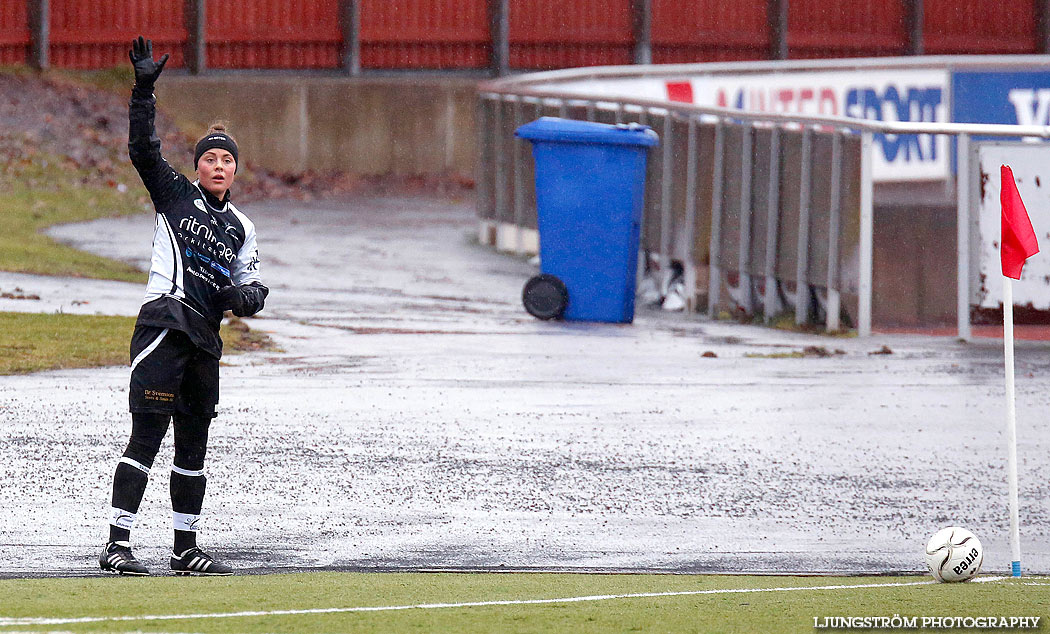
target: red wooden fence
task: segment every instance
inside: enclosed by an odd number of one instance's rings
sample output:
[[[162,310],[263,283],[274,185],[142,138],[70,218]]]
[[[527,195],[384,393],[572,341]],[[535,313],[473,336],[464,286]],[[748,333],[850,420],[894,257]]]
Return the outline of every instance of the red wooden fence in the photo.
[[[205,41],[208,66],[216,68],[335,68],[339,66],[342,35],[338,0],[239,0],[235,2],[207,2],[207,8]]]
[[[207,68],[338,69],[344,60],[344,0],[214,0],[206,3],[205,36]],[[489,0],[359,0],[359,64],[362,69],[486,69],[492,64],[493,51]],[[528,70],[591,65],[628,64],[634,60],[635,37],[630,0],[509,0],[509,67]],[[158,53],[171,53],[170,66],[181,66],[188,38],[183,0],[50,0],[50,64],[70,68],[103,68],[125,63],[130,39],[141,33],[153,38]],[[651,50],[654,63],[769,59],[772,42],[768,0],[651,0]],[[788,0],[787,42],[789,58],[807,58],[897,55],[909,52],[908,0]],[[1044,47],[1038,23],[1037,2],[1029,0],[924,0],[923,49],[928,54],[995,53],[1037,53]],[[0,64],[27,64],[31,39],[27,0],[0,0]]]
[[[30,43],[30,35],[28,24],[26,0],[3,0],[0,4],[0,65],[12,65],[25,63],[27,59],[27,50]]]
[[[788,12],[788,45],[790,58],[867,57],[903,55],[907,53],[909,37],[904,4],[899,0],[853,0],[849,2],[828,2],[824,0],[790,0]]]
[[[734,3],[720,0],[695,0],[691,2],[676,0],[652,0],[652,57],[654,63],[683,63],[705,61],[755,60],[769,59],[770,35],[767,13],[767,0],[738,0]]]
[[[633,59],[633,35],[629,0],[576,0],[572,2],[551,2],[547,0],[509,0],[510,41],[510,67],[524,69],[546,69],[579,66],[630,64]]]
[[[993,2],[986,0],[924,0],[924,52],[931,54],[1013,54],[1038,53],[1036,3],[1029,0],[997,0]]]
[[[365,68],[389,69],[408,68],[452,69],[480,69],[489,66],[492,50],[487,0],[387,0],[382,2],[362,2],[360,13],[361,66]]]
[[[182,2],[151,0],[108,0],[104,2],[89,2],[82,0],[50,0],[50,63],[57,67],[88,69],[106,68],[126,63],[131,39],[141,33],[150,37],[158,54],[167,53],[171,55],[168,66],[180,66],[183,62],[183,46],[186,40]]]

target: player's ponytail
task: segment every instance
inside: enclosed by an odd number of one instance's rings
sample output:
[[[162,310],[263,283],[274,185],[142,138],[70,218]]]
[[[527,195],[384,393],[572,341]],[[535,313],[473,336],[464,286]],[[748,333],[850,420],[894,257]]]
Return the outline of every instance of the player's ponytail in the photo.
[[[210,124],[209,128],[205,136],[215,133],[219,133],[224,134],[236,143],[236,139],[228,130],[228,122],[224,120],[217,120]]]

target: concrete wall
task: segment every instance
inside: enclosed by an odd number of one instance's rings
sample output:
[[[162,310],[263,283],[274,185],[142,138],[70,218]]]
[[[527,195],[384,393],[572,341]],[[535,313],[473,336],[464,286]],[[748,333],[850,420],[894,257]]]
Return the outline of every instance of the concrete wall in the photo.
[[[205,132],[208,124],[216,119],[225,119],[239,144],[241,156],[253,164],[286,172],[339,169],[365,175],[394,174],[450,174],[472,177],[474,172],[475,138],[475,80],[440,78],[372,79],[329,77],[242,76],[226,74],[199,77],[172,75],[159,84],[156,92],[160,106],[177,119],[184,130]]]

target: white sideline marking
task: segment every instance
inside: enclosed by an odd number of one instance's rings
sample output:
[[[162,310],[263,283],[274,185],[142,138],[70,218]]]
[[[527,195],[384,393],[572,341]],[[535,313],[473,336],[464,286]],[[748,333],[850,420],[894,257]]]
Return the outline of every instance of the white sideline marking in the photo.
[[[126,616],[112,617],[47,618],[35,617],[0,618],[0,627],[27,625],[44,625],[109,622],[200,619],[342,613],[396,611],[418,609],[439,609],[477,607],[589,602],[621,599],[726,594],[744,594],[749,593],[835,590],[866,588],[900,587],[935,584],[934,580],[916,582],[871,584],[725,589],[608,595],[598,595],[544,599],[487,601],[475,602],[419,604],[391,606],[364,606],[360,607],[259,611],[249,611],[226,613]],[[987,577],[973,580],[981,582],[999,581],[1005,577]]]

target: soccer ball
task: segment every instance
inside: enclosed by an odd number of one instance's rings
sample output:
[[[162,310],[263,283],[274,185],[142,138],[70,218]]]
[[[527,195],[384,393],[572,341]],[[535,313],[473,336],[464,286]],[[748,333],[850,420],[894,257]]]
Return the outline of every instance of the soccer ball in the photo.
[[[926,546],[926,562],[933,577],[940,582],[956,582],[970,580],[978,573],[983,562],[983,548],[977,537],[969,531],[960,527],[948,527],[940,530],[931,537]]]

